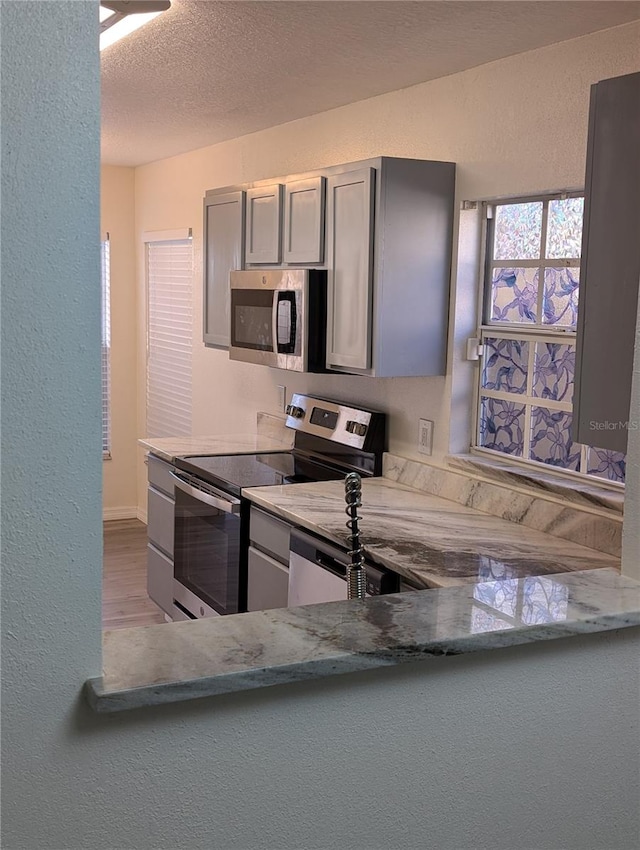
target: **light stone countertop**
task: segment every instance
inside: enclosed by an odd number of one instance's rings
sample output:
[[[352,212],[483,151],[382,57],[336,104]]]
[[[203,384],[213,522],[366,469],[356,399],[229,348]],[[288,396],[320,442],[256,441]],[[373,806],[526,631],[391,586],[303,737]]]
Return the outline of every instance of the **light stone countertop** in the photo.
[[[386,479],[363,479],[362,532],[366,553],[422,586],[431,589],[357,600],[264,611],[180,623],[107,631],[103,635],[103,676],[86,682],[85,693],[94,711],[107,713],[301,681],[417,661],[640,625],[640,583],[620,575],[616,558]],[[345,545],[347,534],[342,481],[244,489],[243,494],[253,502],[293,523]],[[268,451],[262,439],[250,436],[141,441],[148,449],[169,459],[181,454]],[[287,448],[276,440],[274,451]]]
[[[377,668],[446,655],[455,655],[640,625],[640,584],[607,569],[469,585],[314,605],[104,632],[104,676],[87,681],[85,691],[90,704],[96,711],[107,713],[240,691]]]
[[[237,434],[233,435],[201,436],[193,436],[139,439],[137,443],[153,454],[168,462],[173,463],[177,457],[207,455],[211,456],[218,455],[248,454],[258,452],[286,451],[291,448],[291,439],[285,434],[282,441],[258,434]]]
[[[566,540],[482,512],[444,498],[427,494],[385,478],[371,478],[362,480],[362,506],[359,511],[361,538],[367,556],[401,574],[420,587],[444,587],[486,580],[558,573],[566,570],[619,569],[619,559]],[[347,536],[343,481],[313,483],[244,489],[242,495],[269,512],[343,546],[347,544]]]

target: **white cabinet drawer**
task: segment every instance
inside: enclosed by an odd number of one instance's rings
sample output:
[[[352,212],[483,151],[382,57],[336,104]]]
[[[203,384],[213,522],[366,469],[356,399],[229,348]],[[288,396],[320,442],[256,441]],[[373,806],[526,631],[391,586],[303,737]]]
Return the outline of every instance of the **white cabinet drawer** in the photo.
[[[172,559],[174,550],[174,513],[175,501],[150,485],[148,491],[148,527],[147,532],[149,541]]]

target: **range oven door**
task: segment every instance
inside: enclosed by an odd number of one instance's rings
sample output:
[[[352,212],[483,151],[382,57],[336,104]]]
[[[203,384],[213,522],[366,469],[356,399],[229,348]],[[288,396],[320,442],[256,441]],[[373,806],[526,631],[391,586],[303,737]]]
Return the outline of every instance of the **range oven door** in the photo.
[[[191,619],[210,616],[232,614],[246,610],[246,575],[242,576],[241,553],[241,501],[191,475],[173,473],[175,487],[174,550],[174,605]]]

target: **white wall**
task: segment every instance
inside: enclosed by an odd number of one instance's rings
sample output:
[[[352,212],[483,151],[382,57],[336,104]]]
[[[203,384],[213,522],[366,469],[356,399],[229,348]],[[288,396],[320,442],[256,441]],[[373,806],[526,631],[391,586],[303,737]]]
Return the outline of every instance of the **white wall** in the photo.
[[[384,849],[491,850],[636,850],[640,833],[637,799],[639,764],[638,629],[468,657],[442,658],[426,663],[111,717],[92,716],[79,694],[84,678],[99,674],[101,512],[99,298],[99,144],[97,22],[95,3],[21,2],[2,6],[2,336],[2,567],[2,845],[5,850],[176,850]]]
[[[190,226],[194,229],[196,305],[194,325],[194,434],[253,429],[256,409],[277,410],[277,384],[285,383],[288,391],[305,390],[378,406],[390,413],[390,450],[420,459],[416,452],[418,418],[425,417],[436,421],[434,452],[436,461],[449,450],[469,447],[469,426],[449,431],[453,374],[456,420],[460,424],[459,412],[468,409],[474,367],[462,361],[465,340],[475,323],[475,246],[464,244],[454,309],[456,332],[449,337],[452,350],[448,378],[379,379],[339,376],[300,376],[228,361],[227,353],[203,348],[201,340],[202,198],[206,189],[361,159],[381,154],[457,161],[457,200],[583,187],[584,182],[589,86],[597,80],[640,70],[640,25],[633,24],[510,58],[446,78],[402,90],[136,169],[136,235],[139,243],[141,231]],[[466,228],[473,240],[473,225]]]
[[[101,230],[110,234],[111,282],[111,459],[103,463],[103,507],[105,520],[137,516],[136,475],[137,453],[136,443],[137,435],[136,406],[137,401],[136,340],[136,269],[134,227],[134,168],[103,166],[101,170]]]

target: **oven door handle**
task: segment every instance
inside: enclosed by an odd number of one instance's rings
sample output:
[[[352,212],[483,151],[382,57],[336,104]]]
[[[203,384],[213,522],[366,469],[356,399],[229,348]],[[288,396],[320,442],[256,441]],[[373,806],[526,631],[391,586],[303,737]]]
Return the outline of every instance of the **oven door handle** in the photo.
[[[229,499],[217,497],[204,492],[186,483],[178,476],[171,472],[175,487],[196,500],[215,508],[226,513],[235,514],[240,513],[240,500],[230,497]]]

